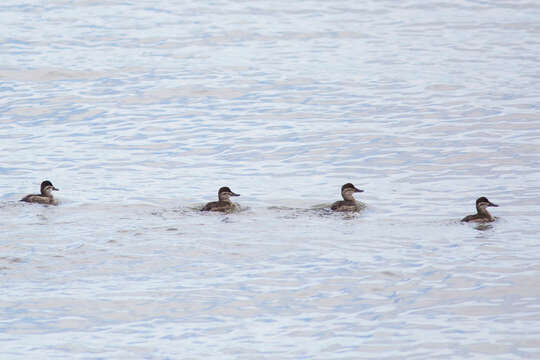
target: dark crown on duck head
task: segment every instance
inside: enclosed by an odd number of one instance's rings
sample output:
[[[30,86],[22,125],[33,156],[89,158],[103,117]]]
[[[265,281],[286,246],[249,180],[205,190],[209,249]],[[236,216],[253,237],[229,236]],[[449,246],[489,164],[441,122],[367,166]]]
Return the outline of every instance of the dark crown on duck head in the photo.
[[[43,192],[45,188],[49,186],[53,188],[51,189],[54,190],[58,191],[59,190],[55,187],[53,185],[49,180],[46,180],[41,183],[41,191]]]
[[[233,196],[240,196],[240,195],[233,192],[231,190],[229,187],[221,187],[218,192],[218,195],[222,193],[230,193],[232,197]]]
[[[485,197],[481,197],[476,200],[476,206],[477,206],[482,203],[487,203],[489,207],[490,206],[498,207],[499,206],[491,202]]]
[[[362,192],[364,191],[357,188],[351,183],[347,183],[343,185],[341,189],[342,192],[347,189],[349,189],[349,188],[354,190],[354,192]]]

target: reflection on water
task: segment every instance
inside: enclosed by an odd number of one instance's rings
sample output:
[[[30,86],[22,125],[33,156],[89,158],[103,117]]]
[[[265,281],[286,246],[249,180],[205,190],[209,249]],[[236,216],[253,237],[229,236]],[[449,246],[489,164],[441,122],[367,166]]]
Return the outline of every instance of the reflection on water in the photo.
[[[490,224],[477,224],[475,227],[476,230],[484,231],[487,230],[492,229],[492,225]]]
[[[412,0],[378,2],[320,1],[187,4],[140,1],[28,4],[2,2],[1,42],[0,163],[0,271],[4,289],[0,302],[2,353],[5,358],[310,358],[324,359],[399,358],[539,358],[540,350],[538,238],[540,145],[538,20],[540,7],[530,2],[488,2],[460,1],[432,4]],[[241,212],[211,215],[198,211],[224,185],[241,192]],[[348,181],[367,191],[357,198],[367,205],[359,214],[335,214],[328,209]],[[475,225],[459,223],[480,195],[499,203],[495,223]],[[19,203],[19,199],[35,190],[45,178],[61,187],[58,207]]]

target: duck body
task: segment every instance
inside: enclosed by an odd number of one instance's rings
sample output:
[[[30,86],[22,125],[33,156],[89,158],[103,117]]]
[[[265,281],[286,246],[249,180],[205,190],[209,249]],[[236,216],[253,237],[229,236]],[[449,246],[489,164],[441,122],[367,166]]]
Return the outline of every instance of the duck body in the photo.
[[[469,215],[460,220],[463,222],[474,222],[481,223],[492,222],[495,220],[488,211],[486,208],[490,206],[497,207],[499,206],[491,202],[485,197],[481,197],[476,200],[476,204],[477,214]]]
[[[202,211],[208,211],[225,212],[229,212],[235,210],[236,206],[230,201],[229,202],[223,201],[216,201],[214,202],[210,202],[205,205],[201,210]]]
[[[41,183],[41,194],[30,194],[21,199],[20,201],[32,203],[37,203],[51,205],[57,205],[57,200],[52,196],[52,191],[59,191],[50,181],[46,180]]]
[[[229,187],[221,187],[218,192],[218,201],[210,202],[205,205],[201,210],[202,211],[226,212],[231,212],[237,209],[236,205],[230,200],[230,196],[241,196],[231,191]]]
[[[342,186],[341,191],[342,196],[344,200],[333,203],[331,207],[331,210],[339,212],[355,212],[360,211],[361,207],[354,198],[353,194],[357,192],[363,192],[363,190],[358,189],[351,183],[347,183]]]
[[[487,217],[480,214],[475,214],[473,215],[469,215],[465,217],[460,221],[465,222],[475,222],[482,223],[495,221],[494,220],[492,216]]]
[[[53,205],[57,205],[57,201],[52,196],[50,197],[45,196],[38,194],[30,194],[21,199],[20,201],[32,203],[36,203]]]
[[[337,201],[331,206],[331,210],[341,212],[359,211],[360,210],[360,206],[358,204],[355,200],[345,200],[341,201]]]

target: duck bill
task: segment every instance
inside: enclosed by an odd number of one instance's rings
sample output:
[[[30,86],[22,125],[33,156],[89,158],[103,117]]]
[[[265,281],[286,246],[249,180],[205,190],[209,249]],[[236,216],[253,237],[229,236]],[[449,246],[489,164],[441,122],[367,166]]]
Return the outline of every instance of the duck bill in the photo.
[[[231,191],[231,196],[239,196],[241,195],[233,192],[232,193]]]
[[[490,205],[488,206],[498,207],[498,205],[491,202],[487,203]]]
[[[354,192],[363,192],[365,191],[357,188],[356,189],[355,187]]]
[[[53,186],[52,189],[53,190],[55,191],[59,191],[59,189]]]

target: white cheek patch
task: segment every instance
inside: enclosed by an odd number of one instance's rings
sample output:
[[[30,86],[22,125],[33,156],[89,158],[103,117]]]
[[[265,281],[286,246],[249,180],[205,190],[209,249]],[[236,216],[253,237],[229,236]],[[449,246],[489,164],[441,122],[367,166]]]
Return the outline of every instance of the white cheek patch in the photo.
[[[353,193],[354,195],[354,191],[350,189],[347,189],[342,192],[342,194],[343,198],[347,200],[353,200],[354,198]]]

